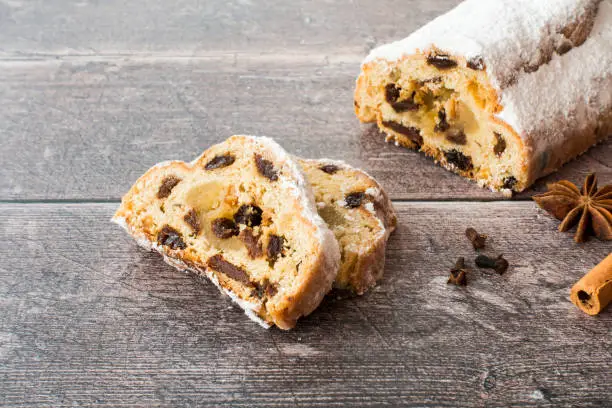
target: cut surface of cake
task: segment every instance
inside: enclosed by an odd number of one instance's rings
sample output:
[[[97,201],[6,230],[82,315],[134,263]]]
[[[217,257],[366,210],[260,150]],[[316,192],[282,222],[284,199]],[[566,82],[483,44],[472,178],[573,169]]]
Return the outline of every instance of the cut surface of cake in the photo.
[[[265,326],[275,325],[282,329],[293,328],[298,319],[312,312],[331,288],[339,267],[340,255],[338,244],[333,234],[318,214],[311,190],[298,163],[271,139],[262,137],[234,136],[224,142],[213,146],[191,163],[177,161],[160,163],[144,173],[123,198],[113,220],[122,226],[144,247],[160,252],[166,261],[178,268],[205,275],[242,307],[250,317]]]
[[[554,171],[612,133],[612,2],[608,0],[556,0],[544,1],[522,0],[467,0],[448,13],[434,20],[403,40],[374,49],[363,63],[355,93],[355,112],[362,122],[375,122],[391,142],[424,152],[448,169],[494,190],[523,191],[537,179]]]
[[[341,257],[340,269],[333,285],[337,288],[361,295],[375,284],[382,276],[384,271],[386,243],[397,222],[396,216],[391,202],[381,186],[368,174],[341,161],[323,160],[308,160],[300,159],[299,161],[313,189],[318,211],[334,233],[340,245]]]

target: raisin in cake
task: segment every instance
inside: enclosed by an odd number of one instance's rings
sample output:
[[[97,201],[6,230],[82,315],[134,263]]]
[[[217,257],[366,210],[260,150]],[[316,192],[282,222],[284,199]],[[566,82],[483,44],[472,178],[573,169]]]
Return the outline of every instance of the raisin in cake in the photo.
[[[271,139],[245,136],[233,136],[224,142],[211,147],[192,163],[175,161],[158,164],[143,175],[123,198],[113,220],[123,226],[142,246],[159,251],[167,262],[179,268],[205,275],[242,307],[250,317],[266,326],[274,324],[283,330],[294,327],[298,318],[312,312],[331,288],[337,273],[340,255],[337,240],[317,212],[311,190],[297,162]]]
[[[363,63],[355,94],[355,109],[360,121],[375,122],[388,135],[387,140],[406,147],[421,150],[449,169],[495,190],[522,191],[539,178],[556,170],[565,163],[612,134],[612,2],[608,0],[468,0],[446,14],[434,20],[403,40],[374,49]]]
[[[336,288],[362,294],[374,285],[383,275],[385,260],[385,252],[387,239],[396,226],[396,216],[391,203],[386,194],[378,183],[366,173],[339,161],[323,160],[306,160],[301,159],[300,163],[313,189],[319,213],[335,234],[340,246],[341,254],[340,268],[334,284]]]

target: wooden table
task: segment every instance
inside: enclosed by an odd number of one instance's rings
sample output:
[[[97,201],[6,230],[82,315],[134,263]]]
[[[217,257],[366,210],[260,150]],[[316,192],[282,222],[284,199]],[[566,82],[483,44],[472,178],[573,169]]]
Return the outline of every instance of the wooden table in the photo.
[[[511,201],[437,167],[422,155],[385,144],[375,128],[359,124],[353,114],[352,92],[360,61],[373,46],[401,37],[455,5],[458,0],[278,0],[198,1],[194,0],[74,1],[35,2],[6,0],[0,2],[0,259],[0,406],[76,406],[340,406],[612,406],[612,309],[592,318],[579,311],[568,300],[569,287],[611,251],[611,244],[594,240],[580,246],[555,229],[559,223],[540,211],[528,197],[558,178],[580,182],[589,171],[598,171],[601,183],[612,183],[612,141],[605,142]],[[386,278],[370,294],[353,299],[330,298],[293,331],[264,330],[250,321],[209,283],[171,269],[158,256],[142,251],[109,220],[123,193],[150,165],[167,158],[190,160],[202,150],[234,133],[263,134],[276,138],[289,151],[302,156],[339,158],[370,171],[387,188],[399,213],[399,228],[388,244]],[[458,255],[472,260],[474,253],[462,232],[470,225],[490,235],[493,253],[504,253],[512,268],[503,276],[473,270],[466,289],[446,285],[448,272]]]

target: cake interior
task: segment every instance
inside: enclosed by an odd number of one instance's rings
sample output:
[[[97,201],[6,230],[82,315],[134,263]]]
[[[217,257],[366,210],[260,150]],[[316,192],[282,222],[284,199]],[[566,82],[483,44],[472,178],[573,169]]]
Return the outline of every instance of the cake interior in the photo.
[[[286,307],[302,281],[301,272],[315,266],[320,249],[316,227],[311,221],[302,218],[299,200],[287,196],[291,193],[279,186],[281,175],[286,169],[276,161],[276,157],[268,152],[254,152],[246,147],[222,144],[214,147],[192,166],[177,162],[154,168],[140,179],[124,199],[119,215],[124,216],[130,229],[163,246],[170,256],[179,259],[195,270],[210,270],[222,286],[248,302],[260,305],[258,313],[263,320],[270,321],[271,310]]]
[[[492,117],[499,108],[495,91],[490,87],[482,60],[467,61],[436,52],[408,56],[396,62],[377,61],[367,64],[361,77],[356,96],[356,111],[362,121],[376,121],[378,125],[388,136],[387,140],[406,147],[420,150],[433,157],[448,169],[497,190],[506,189],[520,191],[527,181],[521,158],[522,141],[504,123]]]
[[[333,286],[357,294],[362,294],[376,283],[383,273],[385,256],[384,243],[390,230],[394,228],[395,218],[388,222],[392,225],[385,226],[381,219],[384,215],[381,208],[377,208],[385,198],[376,183],[361,171],[339,163],[310,160],[301,160],[301,164],[313,189],[319,214],[334,233],[340,247],[341,262],[339,271]]]

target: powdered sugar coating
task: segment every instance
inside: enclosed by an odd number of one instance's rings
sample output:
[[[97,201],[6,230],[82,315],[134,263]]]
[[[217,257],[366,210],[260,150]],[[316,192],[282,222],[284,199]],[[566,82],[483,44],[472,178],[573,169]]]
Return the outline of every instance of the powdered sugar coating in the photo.
[[[374,49],[363,64],[379,59],[395,61],[406,55],[424,52],[432,47],[467,60],[482,58],[492,85],[498,92],[503,109],[497,117],[506,122],[524,139],[530,137],[538,138],[533,147],[536,152],[545,150],[547,146],[561,143],[571,132],[561,132],[556,122],[571,120],[592,124],[592,117],[611,107],[612,65],[612,2],[607,0],[467,0],[446,14],[437,18],[406,38]],[[597,17],[586,42],[559,56],[555,51],[567,39],[563,33],[567,28],[589,20],[593,14]],[[555,131],[542,132],[547,128]]]
[[[559,139],[571,136],[582,131],[581,127],[596,122],[601,113],[612,108],[612,2],[607,0],[601,3],[589,38],[580,46],[574,48],[563,55],[554,55],[549,63],[529,75],[522,75],[515,84],[504,90],[502,98],[503,111],[497,116],[514,128],[523,137],[533,134],[532,143],[535,156],[543,152],[550,146],[559,143]],[[559,129],[558,123],[571,123],[577,126],[570,132],[550,131],[546,133],[545,129]],[[542,89],[546,91],[534,94],[534,89]]]
[[[313,192],[309,182],[306,179],[296,160],[291,156],[277,143],[272,139],[268,137],[258,136],[238,136],[251,139],[254,143],[273,151],[275,156],[290,170],[290,177],[284,176],[281,172],[280,179],[282,188],[291,192],[298,199],[305,211],[304,216],[316,226],[318,237],[324,249],[325,247],[330,255],[334,252],[339,255],[339,247],[334,235],[324,221],[319,215],[317,211]],[[339,256],[335,265],[339,265]],[[332,256],[326,258],[335,258]]]
[[[394,61],[407,54],[421,52],[434,46],[455,55],[461,55],[468,59],[483,57],[487,70],[495,85],[502,89],[508,84],[512,83],[517,73],[524,67],[538,62],[544,49],[553,49],[553,45],[562,39],[561,30],[580,16],[597,7],[601,0],[486,0],[466,0],[452,10],[428,23],[405,39],[381,46],[373,50],[366,59],[365,63],[378,58]]]

